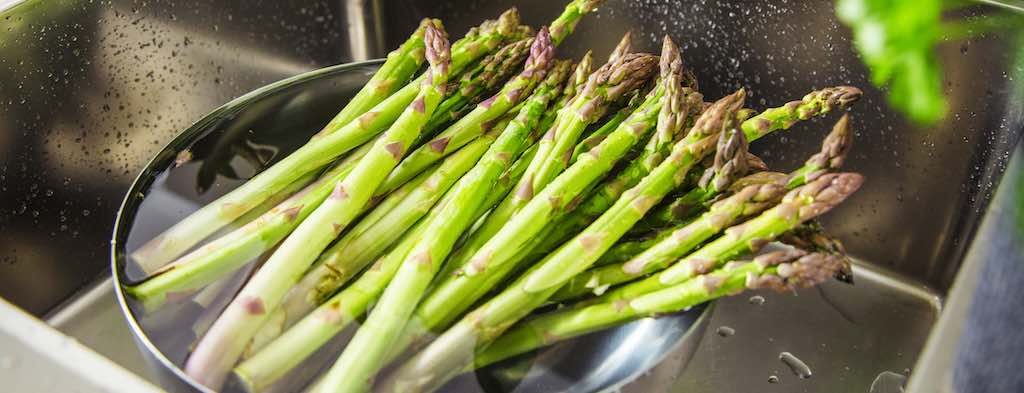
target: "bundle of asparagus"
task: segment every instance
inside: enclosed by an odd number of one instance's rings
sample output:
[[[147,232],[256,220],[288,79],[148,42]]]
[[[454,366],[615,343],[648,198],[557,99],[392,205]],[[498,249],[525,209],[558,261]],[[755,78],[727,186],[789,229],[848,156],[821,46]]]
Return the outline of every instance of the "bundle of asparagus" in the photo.
[[[217,390],[228,381],[252,392],[281,384],[346,327],[363,320],[350,341],[318,380],[284,388],[331,392],[414,392],[435,390],[452,376],[571,337],[638,319],[677,311],[751,288],[793,289],[849,274],[848,260],[838,242],[808,222],[840,204],[864,181],[855,173],[837,173],[848,153],[852,134],[848,115],[838,121],[819,152],[789,174],[774,172],[748,151],[749,143],[801,121],[849,107],[861,94],[855,87],[840,86],[814,91],[796,101],[758,113],[744,107],[746,92],[742,89],[707,104],[676,45],[665,36],[660,56],[634,52],[628,32],[603,65],[594,67],[591,52],[577,62],[555,58],[555,49],[601,0],[573,0],[551,24],[536,30],[520,24],[514,9],[480,25],[450,45],[440,20],[425,20],[338,115],[300,149],[139,248],[130,257],[150,277],[124,289],[148,311],[194,296],[208,297],[224,288],[236,289],[221,314],[194,325],[200,336],[183,367],[198,382]],[[249,274],[234,273],[262,254],[266,259]],[[757,254],[776,239],[789,244],[783,250]],[[535,310],[552,301],[568,305],[536,316]]]

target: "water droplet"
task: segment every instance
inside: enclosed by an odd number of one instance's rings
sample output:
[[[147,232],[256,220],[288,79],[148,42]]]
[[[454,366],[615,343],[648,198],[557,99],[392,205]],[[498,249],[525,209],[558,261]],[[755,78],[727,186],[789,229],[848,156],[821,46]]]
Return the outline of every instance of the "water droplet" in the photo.
[[[802,379],[806,379],[812,377],[812,372],[808,365],[794,355],[788,352],[782,352],[779,357],[780,360],[790,368],[793,373]]]
[[[719,336],[724,337],[729,337],[735,334],[735,330],[733,328],[726,326],[722,326],[717,329],[716,332]]]
[[[768,382],[772,384],[778,383],[779,382],[779,378],[777,376],[773,375],[772,375],[768,377]]]
[[[903,393],[905,388],[907,377],[904,375],[889,371],[885,371],[877,375],[870,387],[869,393]]]
[[[748,301],[750,304],[757,305],[761,305],[765,303],[765,298],[761,296],[757,295],[750,297]]]

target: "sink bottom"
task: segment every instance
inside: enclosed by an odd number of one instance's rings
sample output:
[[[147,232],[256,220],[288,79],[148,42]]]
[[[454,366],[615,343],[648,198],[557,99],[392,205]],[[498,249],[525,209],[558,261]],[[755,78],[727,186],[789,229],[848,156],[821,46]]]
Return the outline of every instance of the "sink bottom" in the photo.
[[[622,388],[622,392],[782,392],[891,393],[884,386],[899,386],[910,372],[940,311],[941,300],[938,294],[924,286],[865,263],[856,263],[854,269],[855,285],[831,282],[815,288],[784,294],[764,292],[750,293],[721,300],[712,309],[704,333],[690,339],[699,340],[692,360],[673,353],[649,372]],[[46,318],[48,323],[147,380],[157,382],[156,375],[148,369],[116,302],[111,281],[107,278],[97,282]],[[787,363],[780,358],[784,352],[789,354]]]

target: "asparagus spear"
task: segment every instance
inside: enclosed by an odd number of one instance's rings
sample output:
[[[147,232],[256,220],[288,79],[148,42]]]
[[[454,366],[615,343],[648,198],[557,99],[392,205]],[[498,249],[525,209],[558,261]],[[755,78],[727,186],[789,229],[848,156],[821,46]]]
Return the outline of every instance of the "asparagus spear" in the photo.
[[[735,224],[741,219],[761,212],[776,204],[786,190],[802,186],[807,178],[806,173],[815,173],[814,179],[840,167],[849,151],[852,137],[849,127],[848,115],[844,115],[825,139],[821,151],[815,154],[801,167],[788,176],[789,180],[781,180],[776,176],[769,176],[771,183],[755,183],[712,205],[709,211],[690,223],[679,227],[625,263],[600,267],[575,277],[552,298],[556,301],[575,298],[591,290],[603,291],[607,287],[628,281],[664,268],[672,261],[683,256],[727,227]],[[755,178],[739,182],[743,184],[762,180]],[[731,150],[720,144],[719,153]]]
[[[788,129],[796,122],[827,114],[834,110],[846,108],[861,96],[861,91],[855,87],[845,86],[838,86],[810,92],[800,100],[790,102],[780,107],[769,109],[745,121],[740,125],[748,141],[752,142],[774,131]],[[551,233],[547,244],[539,247],[543,250],[548,250],[553,245],[561,244],[566,238],[594,220],[595,217],[605,211],[624,190],[639,181],[648,171],[642,170],[643,160],[636,160],[629,163],[633,168],[623,171],[612,180],[605,182],[592,196],[588,198],[573,212],[559,222],[558,228]],[[659,227],[668,223],[667,219],[671,219],[666,212],[655,211],[643,226],[650,227]],[[684,199],[680,204],[690,202]]]
[[[259,204],[297,178],[334,160],[341,155],[364,143],[387,128],[416,97],[424,74],[353,120],[344,124],[332,122],[306,144],[291,154],[229,193],[206,205],[132,252],[131,259],[146,273],[155,271],[221,228]],[[456,72],[495,48],[516,30],[518,23],[518,13],[513,9],[505,13],[496,21],[486,21],[477,32],[458,43],[451,68]]]
[[[417,30],[400,46],[388,54],[384,63],[360,90],[328,124],[320,133],[329,133],[342,127],[368,111],[403,86],[421,66],[424,60],[424,52],[423,37],[427,26],[431,25],[437,28],[443,28],[441,21],[436,19],[424,19]]]
[[[507,45],[483,60],[477,68],[464,74],[457,83],[453,82],[456,88],[448,87],[454,92],[443,100],[425,128],[428,132],[461,117],[463,109],[467,104],[476,104],[484,93],[493,92],[494,88],[508,79],[520,66],[525,59],[531,43],[531,39],[522,39]]]
[[[500,204],[479,223],[463,245],[459,247],[446,265],[443,277],[447,277],[457,269],[462,267],[475,252],[500,229],[502,225],[533,195],[517,194],[507,194],[500,200]],[[592,58],[592,52],[588,51],[576,65],[570,78],[557,101],[546,110],[536,130],[548,130],[554,122],[559,109],[565,107],[577,92],[586,82],[591,72]],[[516,188],[521,188],[532,181],[523,179],[525,172],[517,181]],[[539,159],[536,154],[540,153],[541,147],[537,146],[533,159]],[[534,165],[532,160],[525,170],[529,171]]]
[[[612,117],[608,119],[597,129],[592,132],[574,147],[569,163],[573,163],[582,154],[596,146],[609,134],[617,128],[642,102],[644,95],[635,92],[627,105],[616,112]]]
[[[547,110],[539,124],[538,129],[543,132],[549,129],[553,125],[559,110],[567,106],[570,101],[574,98],[579,90],[583,87],[592,71],[593,53],[588,50],[574,68],[573,74],[569,81],[565,86],[561,95],[555,103]]]
[[[531,186],[533,190],[540,190],[567,167],[573,149],[585,128],[600,118],[611,104],[646,83],[655,70],[656,57],[645,54],[625,54],[604,65],[590,76],[587,83],[569,106],[560,110],[553,126],[541,140],[536,169],[532,170],[528,169],[527,176],[532,182]]]
[[[185,255],[154,273],[155,275],[137,285],[124,287],[126,292],[141,303],[148,310],[156,309],[168,301],[186,297],[193,292],[236,270],[276,245],[326,199],[337,182],[345,178],[373,144],[367,144],[349,156],[310,185],[251,222]]]
[[[861,97],[862,91],[856,87],[848,86],[837,86],[810,92],[800,100],[790,102],[780,107],[768,109],[744,122],[741,126],[748,140],[752,142],[776,130],[783,129],[788,129],[796,122],[829,113],[834,110],[846,108]]]
[[[698,120],[687,136],[674,146],[672,154],[636,186],[627,192],[602,216],[577,236],[518,279],[506,289],[463,318],[396,371],[387,391],[415,392],[433,390],[472,362],[471,356],[475,348],[485,346],[511,325],[545,302],[557,289],[577,273],[589,266],[653,206],[655,202],[684,180],[686,172],[710,150],[724,126],[733,124],[733,117],[742,104],[745,93],[741,90],[716,103]]]
[[[665,158],[673,142],[680,136],[666,130],[682,129],[682,125],[701,108],[703,101],[702,95],[682,85],[684,68],[681,56],[670,38],[665,37],[663,51],[668,56],[663,56],[661,65],[662,79],[669,79],[666,96],[673,109],[668,111],[662,110],[659,121],[660,128],[648,141],[639,157],[631,161],[611,179],[603,183],[583,203],[564,218],[550,224],[544,241],[537,245],[530,258],[536,258],[546,254],[582,229],[600,215],[627,189],[637,184],[641,178],[647,174]]]
[[[384,185],[384,189],[388,189],[413,177],[436,161],[472,140],[493,125],[493,120],[508,111],[527,96],[540,79],[528,73],[521,73],[505,84],[500,92],[477,105],[473,110],[447,129],[410,154],[388,178]],[[573,0],[566,7],[561,15],[552,22],[546,31],[544,40],[556,47],[571,33],[582,16],[596,8],[603,0]],[[540,38],[534,38],[535,42]],[[530,55],[536,57],[534,53]]]
[[[820,252],[810,253],[800,250],[783,250],[760,255],[749,261],[734,261],[716,270],[674,286],[631,300],[594,304],[584,308],[553,312],[522,322],[505,333],[476,357],[474,367],[481,367],[564,340],[645,317],[655,317],[662,314],[678,312],[703,303],[751,289],[769,288],[781,291],[788,291],[817,284],[838,273],[844,266],[844,259],[839,255]]]
[[[285,375],[355,320],[365,313],[371,303],[377,299],[399,268],[405,256],[420,238],[425,227],[422,221],[403,236],[403,240],[396,245],[383,257],[378,260],[351,285],[336,294],[264,347],[234,368],[234,374],[247,391],[260,391]]]
[[[429,74],[412,104],[405,110],[345,179],[337,183],[330,197],[323,203],[287,237],[271,257],[239,293],[199,343],[185,364],[185,372],[201,384],[216,389],[221,386],[229,370],[237,361],[246,345],[269,315],[267,311],[275,309],[288,290],[330,242],[349,224],[368,202],[386,174],[395,167],[407,148],[415,139],[443,97],[449,73],[450,52],[447,39],[442,31],[428,26],[424,36],[427,60],[430,64]]]
[[[811,219],[827,212],[859,188],[864,179],[860,174],[848,173],[834,174],[830,173],[789,192],[779,204],[742,224],[733,226],[726,230],[724,235],[714,240],[657,274],[644,279],[612,290],[598,298],[600,302],[631,298],[680,283],[717,266],[738,255],[758,248],[767,242]]]
[[[454,183],[472,167],[488,148],[494,137],[485,135],[451,155],[434,171],[425,173],[406,185],[414,185],[407,196],[399,193],[405,186],[394,192],[383,202],[323,253],[315,264],[287,294],[269,321],[281,321],[277,324],[267,323],[261,329],[257,337],[271,340],[329,298],[341,287],[394,244],[418,221],[424,216]],[[263,344],[255,341],[250,347],[250,351],[258,350]],[[381,217],[370,217],[379,212]]]
[[[643,105],[603,141],[598,147],[583,155],[566,171],[535,197],[499,231],[450,276],[444,277],[425,299],[417,310],[415,317],[420,325],[432,329],[443,326],[469,308],[477,298],[474,294],[488,291],[488,283],[495,281],[494,277],[505,277],[512,269],[517,255],[563,207],[568,205],[620,159],[647,133],[654,127],[659,110],[664,89],[660,86],[649,94]]]
[[[381,296],[377,305],[318,386],[319,392],[355,392],[365,390],[385,361],[391,343],[397,339],[409,316],[461,233],[473,222],[475,213],[501,174],[518,154],[526,147],[524,142],[546,104],[546,100],[534,110],[523,113],[514,120],[487,152],[481,162],[455,186],[451,200],[428,222],[420,238],[404,258],[401,266]],[[538,34],[522,75],[527,75],[531,78],[543,78],[552,63],[554,46],[549,40],[547,29],[543,27]],[[568,68],[560,67],[562,76]],[[559,81],[551,84],[557,86]]]
[[[758,213],[777,203],[786,191],[781,184],[769,183],[758,185],[752,185],[711,206],[710,210],[689,224],[667,232],[669,234],[623,263],[612,264],[596,268],[574,277],[551,298],[555,301],[562,301],[576,298],[590,291],[601,292],[610,286],[629,281],[665,267],[670,263],[690,251],[743,217]]]
[[[573,100],[572,106],[561,112],[553,127],[538,144],[538,152],[527,171],[516,187],[516,192],[507,196],[486,219],[481,227],[472,234],[463,248],[453,259],[457,265],[464,266],[468,260],[500,231],[506,223],[534,198],[535,194],[546,186],[550,179],[541,179],[541,172],[556,147],[552,135],[560,135],[564,132],[579,134],[589,123],[595,120],[594,112],[607,105],[609,100],[618,97],[642,84],[653,70],[653,58],[648,55],[626,55],[627,59],[604,66],[591,75],[584,90],[578,98]],[[587,89],[593,90],[593,93],[586,93]],[[556,176],[557,172],[547,172]],[[584,101],[591,104],[579,104]]]

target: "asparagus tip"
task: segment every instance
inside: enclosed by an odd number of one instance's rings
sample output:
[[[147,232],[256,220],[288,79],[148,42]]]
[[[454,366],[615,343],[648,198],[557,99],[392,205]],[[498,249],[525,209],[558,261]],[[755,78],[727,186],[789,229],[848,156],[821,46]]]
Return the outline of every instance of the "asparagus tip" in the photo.
[[[803,100],[820,100],[828,106],[831,107],[845,108],[854,102],[860,99],[863,93],[859,88],[851,86],[836,86],[823,89],[809,93]]]
[[[620,60],[627,54],[631,52],[632,44],[632,36],[631,31],[627,30],[617,45],[610,54],[609,57],[608,63],[614,63]]]
[[[428,25],[424,34],[425,54],[428,61],[431,67],[431,77],[436,77],[440,75],[447,75],[451,57],[450,46],[446,32],[442,27],[437,27],[432,25]]]
[[[554,54],[554,48],[548,28],[544,25],[538,32],[534,38],[530,50],[530,54],[526,62],[526,68],[530,69],[538,68],[545,69],[552,59]]]
[[[805,221],[825,213],[842,202],[862,185],[864,181],[864,176],[857,173],[831,173],[823,175],[817,179],[791,191],[785,196],[784,201],[790,201],[800,198],[807,198],[812,201],[808,204],[800,208],[798,212],[800,221]]]
[[[843,269],[845,259],[838,255],[822,252],[816,252],[810,253],[802,250],[795,249],[764,254],[754,260],[767,266],[776,266],[775,274],[747,277],[747,287],[753,289],[765,288],[780,291],[790,291],[799,288],[807,288],[821,283],[834,276]]]
[[[681,55],[677,46],[667,34],[663,39],[663,43],[659,66],[661,73],[661,77],[664,79],[668,78],[673,75],[681,75],[682,69],[682,62]]]

